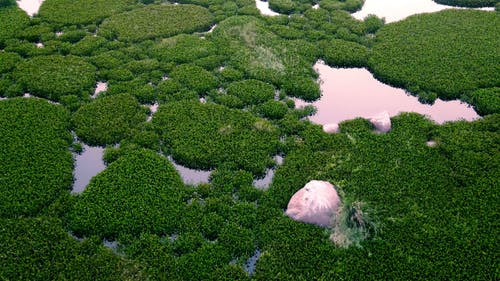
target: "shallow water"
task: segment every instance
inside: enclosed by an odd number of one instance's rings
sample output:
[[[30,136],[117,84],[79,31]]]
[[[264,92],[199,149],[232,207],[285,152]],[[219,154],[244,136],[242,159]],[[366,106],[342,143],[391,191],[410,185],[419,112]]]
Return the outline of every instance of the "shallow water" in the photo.
[[[29,16],[32,16],[38,13],[39,9],[41,5],[45,0],[19,0],[21,1],[17,1],[17,3],[20,9],[24,10]]]
[[[373,14],[385,19],[387,23],[398,21],[415,14],[436,12],[445,9],[456,8],[454,7],[438,4],[431,0],[365,0],[365,3],[361,10],[352,14],[353,17],[362,20],[369,14]],[[481,8],[481,10],[493,10],[490,8]]]
[[[106,168],[103,160],[102,159],[104,148],[102,147],[91,147],[87,145],[84,145],[84,151],[80,154],[75,156],[75,165],[74,176],[75,180],[72,192],[75,193],[79,193],[83,192],[85,188],[93,177]]]
[[[178,164],[173,160],[171,156],[168,156],[168,158],[173,165],[174,167],[179,173],[185,184],[197,185],[203,183],[208,183],[211,173],[211,171],[199,170],[189,168]]]
[[[248,259],[244,265],[244,270],[250,275],[252,275],[254,273],[257,261],[261,255],[261,253],[259,249],[256,249],[253,256]]]
[[[257,9],[259,9],[262,15],[271,16],[275,16],[280,15],[279,13],[272,11],[269,7],[269,3],[266,1],[255,0],[256,5]]]
[[[349,120],[358,117],[369,118],[387,109],[390,116],[394,116],[401,112],[415,112],[426,115],[431,119],[440,124],[446,121],[452,121],[463,119],[470,121],[479,118],[474,109],[465,103],[458,101],[444,101],[437,99],[433,105],[423,104],[419,102],[417,97],[409,95],[402,89],[392,87],[376,80],[370,72],[363,68],[332,68],[318,61],[314,67],[319,74],[322,96],[317,102],[309,103],[296,99],[296,107],[312,104],[318,109],[317,113],[309,118],[312,122],[320,124],[338,123],[345,120]]]
[[[107,91],[108,87],[108,84],[109,83],[100,81],[101,82],[97,82],[95,87],[94,94],[93,93],[92,98],[96,98],[101,92]]]
[[[267,189],[271,183],[275,173],[276,167],[272,167],[274,168],[267,169],[265,176],[263,178],[254,180],[252,185],[260,189]],[[283,162],[283,157],[279,155],[276,155],[274,159],[277,165],[278,166],[282,164]]]

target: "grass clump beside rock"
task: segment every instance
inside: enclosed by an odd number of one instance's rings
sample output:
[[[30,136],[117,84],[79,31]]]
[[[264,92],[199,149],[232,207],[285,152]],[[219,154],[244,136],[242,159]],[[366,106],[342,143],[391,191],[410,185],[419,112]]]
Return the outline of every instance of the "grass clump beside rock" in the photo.
[[[457,99],[464,93],[483,88],[495,87],[500,84],[499,65],[500,55],[497,48],[500,43],[500,18],[497,13],[471,10],[447,10],[442,12],[412,16],[402,21],[384,26],[376,34],[376,42],[369,60],[369,66],[377,78],[394,85],[404,87],[417,95],[421,92],[434,92],[442,99]]]
[[[2,175],[0,179],[0,217],[14,218],[20,216],[35,216],[47,207],[71,187],[73,166],[71,154],[68,149],[71,142],[71,136],[69,132],[69,113],[61,106],[53,105],[44,100],[32,98],[27,99],[19,98],[14,98],[0,102],[0,168]]]
[[[278,143],[278,133],[275,127],[265,120],[255,117],[249,113],[230,109],[226,107],[214,104],[202,104],[197,101],[183,101],[179,102],[168,103],[160,107],[153,117],[153,124],[160,135],[166,149],[166,153],[171,153],[176,162],[181,163],[192,168],[207,169],[215,168],[225,164],[235,168],[249,171],[255,174],[263,174],[266,167],[272,164],[271,156],[277,151]]]
[[[161,235],[173,233],[179,228],[179,219],[182,215],[182,211],[184,188],[181,178],[170,162],[164,157],[159,155],[155,152],[147,150],[132,151],[113,162],[102,172],[93,178],[82,194],[77,196],[73,209],[68,213],[69,226],[75,234],[86,236],[96,235],[105,238],[112,239],[122,235],[138,236],[142,231]]]
[[[149,5],[145,7],[120,14],[116,14],[105,20],[99,28],[99,34],[110,39],[116,39],[124,41],[138,42],[146,39],[150,39],[174,36],[183,33],[191,33],[197,31],[201,31],[208,30],[213,21],[213,17],[209,11],[202,7],[191,5]]]
[[[50,56],[38,56],[22,62],[15,70],[14,76],[18,83],[28,92],[33,95],[57,101],[64,95],[75,95],[82,96],[90,94],[95,84],[96,71],[95,67],[79,57],[73,56],[68,56],[52,55]]]
[[[91,145],[101,145],[114,144],[131,135],[133,129],[137,129],[141,123],[146,122],[146,109],[141,106],[134,97],[129,94],[117,94],[100,98],[79,108],[73,115],[72,120],[77,136],[83,141]]]
[[[110,16],[133,6],[138,1],[132,0],[113,0],[115,1],[97,0],[47,0],[41,5],[39,13],[40,18],[55,24],[68,25],[78,25],[94,23],[99,23],[104,19]]]

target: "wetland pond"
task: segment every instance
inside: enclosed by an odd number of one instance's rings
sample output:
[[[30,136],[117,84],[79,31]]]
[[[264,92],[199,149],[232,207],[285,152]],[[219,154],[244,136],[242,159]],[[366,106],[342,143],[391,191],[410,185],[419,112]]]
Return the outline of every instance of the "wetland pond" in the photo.
[[[403,89],[394,88],[376,80],[368,70],[361,68],[339,69],[330,67],[318,61],[314,66],[320,77],[322,96],[318,101],[309,104],[296,98],[296,103],[298,107],[311,104],[317,108],[317,114],[308,118],[313,122],[320,124],[335,123],[359,117],[368,118],[386,109],[392,117],[400,112],[410,111],[426,115],[438,123],[462,119],[471,120],[479,118],[475,111],[468,105],[459,101],[443,101],[438,99],[433,105],[421,104],[416,97],[407,94]],[[400,20],[417,13],[434,12],[452,7],[438,4],[430,0],[366,0],[362,9],[352,15],[359,20],[371,14],[386,18],[386,22],[392,22]],[[75,156],[75,180],[72,192],[81,193],[92,177],[105,168],[102,158],[104,147],[90,147],[85,144],[83,154]],[[177,164],[169,158],[182,177],[185,183],[192,184],[207,183],[211,172],[191,169]],[[36,14],[44,0],[22,0],[17,2],[19,7],[31,16]],[[271,181],[274,174],[274,168],[267,170],[265,177],[254,181],[254,185],[259,188],[267,188]],[[274,16],[280,14],[271,10],[267,1],[255,0],[256,6],[263,15]],[[98,82],[93,96],[94,98],[101,92],[107,89],[107,82]],[[156,110],[157,103],[150,107],[152,115]],[[282,159],[277,159],[278,165]]]
[[[73,185],[72,193],[81,193],[90,182],[91,178],[106,168],[106,167],[102,158],[104,150],[104,147],[92,147],[87,145],[83,145],[84,149],[82,153],[75,156],[75,164],[74,175],[75,181]]]
[[[417,97],[409,95],[405,90],[387,85],[375,79],[369,71],[363,68],[332,68],[320,61],[315,64],[314,68],[318,72],[322,94],[321,98],[314,102],[308,103],[296,98],[296,107],[301,107],[307,105],[314,105],[317,109],[317,113],[309,117],[310,121],[320,124],[338,123],[358,117],[369,118],[387,109],[390,116],[394,116],[401,112],[416,112],[427,116],[431,119],[440,124],[447,121],[453,121],[463,119],[471,121],[480,117],[471,106],[457,100],[451,101],[444,101],[437,99],[433,105],[423,104],[419,102]]]

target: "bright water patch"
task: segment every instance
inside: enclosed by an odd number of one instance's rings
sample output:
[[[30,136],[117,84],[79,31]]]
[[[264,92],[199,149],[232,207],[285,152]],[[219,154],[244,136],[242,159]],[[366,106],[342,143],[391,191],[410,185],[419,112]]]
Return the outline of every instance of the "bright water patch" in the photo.
[[[261,253],[259,249],[256,249],[253,256],[248,259],[244,265],[244,270],[250,275],[252,275],[254,273],[257,261],[261,255]]]
[[[384,17],[387,23],[398,21],[415,14],[436,12],[444,9],[457,8],[439,4],[431,0],[366,0],[361,10],[352,14],[353,17],[361,20],[364,19],[367,15],[372,14],[376,15],[381,18]],[[495,10],[491,8],[481,8],[481,10]]]
[[[159,104],[157,103],[155,103],[151,105],[146,106],[150,109],[151,114],[150,112],[150,114],[147,118],[148,123],[149,122],[152,120],[153,114],[158,110]]]
[[[85,188],[93,177],[106,168],[106,167],[102,158],[104,150],[104,147],[91,147],[87,145],[84,145],[84,151],[80,154],[75,156],[75,165],[74,176],[75,180],[72,192],[75,193],[79,193],[83,192]]]
[[[269,7],[269,3],[266,1],[255,0],[256,5],[257,9],[259,9],[262,15],[271,16],[276,16],[280,15],[279,13],[272,11]]]
[[[276,168],[277,167],[272,167],[274,168],[267,169],[265,176],[263,178],[254,180],[252,185],[260,189],[267,189],[272,181]],[[278,166],[282,164],[283,162],[283,157],[279,155],[275,155],[275,161]]]
[[[179,173],[185,184],[189,184],[196,185],[203,183],[209,183],[209,179],[211,174],[211,171],[199,170],[189,168],[178,164],[173,160],[171,156],[168,156],[169,161],[170,160],[174,167]]]
[[[315,69],[319,74],[321,85],[322,96],[317,102],[309,103],[296,99],[296,106],[314,105],[317,109],[317,113],[309,118],[312,122],[320,124],[338,123],[345,120],[349,120],[358,117],[369,118],[385,110],[393,117],[401,112],[416,112],[427,116],[438,123],[463,119],[471,121],[480,117],[471,106],[457,100],[451,101],[444,101],[437,99],[433,105],[423,104],[419,102],[417,97],[408,94],[405,90],[389,86],[375,79],[369,71],[363,68],[332,68],[321,62],[315,63]]]
[[[97,82],[96,85],[94,92],[94,95],[93,93],[92,98],[96,98],[101,92],[107,91],[108,87],[108,84],[109,83],[100,81],[101,82]]]
[[[17,3],[20,9],[24,10],[29,16],[32,16],[38,13],[39,9],[41,5],[45,0],[19,0],[21,1],[17,1]]]

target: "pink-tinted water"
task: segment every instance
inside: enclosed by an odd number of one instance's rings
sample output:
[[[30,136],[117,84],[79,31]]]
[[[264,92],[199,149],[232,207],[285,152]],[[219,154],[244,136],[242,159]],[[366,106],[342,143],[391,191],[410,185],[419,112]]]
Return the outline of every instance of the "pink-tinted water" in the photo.
[[[416,112],[427,116],[438,123],[463,119],[470,121],[479,118],[474,109],[465,103],[458,101],[443,101],[439,99],[432,105],[420,103],[417,98],[408,94],[402,89],[392,87],[376,80],[370,72],[363,68],[333,68],[319,62],[314,66],[320,77],[322,96],[317,102],[307,103],[297,99],[295,106],[299,107],[311,104],[317,108],[317,113],[309,118],[312,122],[320,124],[337,123],[358,117],[369,118],[385,110],[389,112],[389,116],[394,116],[401,112]]]
[[[422,13],[436,12],[444,9],[455,8],[454,7],[438,4],[431,0],[366,0],[361,10],[353,14],[354,17],[361,20],[371,13],[385,19],[387,23],[401,20],[411,15]],[[494,10],[491,8],[480,8],[483,10]]]

